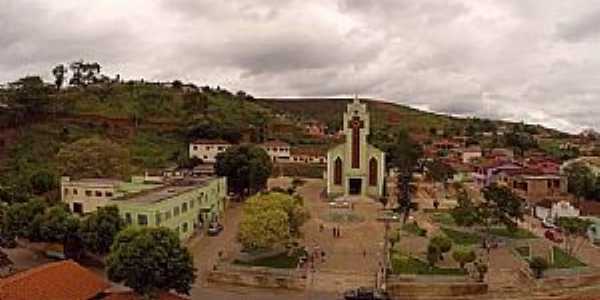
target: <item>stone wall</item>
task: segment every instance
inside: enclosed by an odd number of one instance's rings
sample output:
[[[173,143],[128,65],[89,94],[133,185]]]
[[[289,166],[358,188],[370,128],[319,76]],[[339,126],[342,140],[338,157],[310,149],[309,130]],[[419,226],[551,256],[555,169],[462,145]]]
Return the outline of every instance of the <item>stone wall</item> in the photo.
[[[261,267],[241,267],[229,265],[227,266],[220,266],[208,273],[207,277],[207,281],[211,282],[237,285],[264,288],[280,288],[298,290],[302,290],[306,288],[306,278],[302,272],[295,270],[284,270]]]
[[[568,288],[574,288],[597,285],[600,280],[600,272],[596,270],[591,271],[591,273],[585,274],[573,274],[568,276],[552,277],[544,278],[536,280],[535,284],[537,290],[552,290]]]
[[[465,296],[486,294],[488,290],[488,285],[484,283],[468,281],[449,281],[445,282],[432,279],[430,281],[422,280],[408,281],[404,280],[388,280],[387,285],[387,290],[393,299],[428,299],[434,297],[442,298],[447,297],[449,298]]]

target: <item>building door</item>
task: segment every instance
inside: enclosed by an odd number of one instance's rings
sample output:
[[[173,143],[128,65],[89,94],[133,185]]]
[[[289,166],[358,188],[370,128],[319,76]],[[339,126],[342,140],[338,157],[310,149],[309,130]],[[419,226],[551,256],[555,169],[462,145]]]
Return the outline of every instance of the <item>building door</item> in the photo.
[[[361,193],[362,183],[362,179],[358,178],[350,178],[349,181],[349,194],[352,195],[360,195]]]

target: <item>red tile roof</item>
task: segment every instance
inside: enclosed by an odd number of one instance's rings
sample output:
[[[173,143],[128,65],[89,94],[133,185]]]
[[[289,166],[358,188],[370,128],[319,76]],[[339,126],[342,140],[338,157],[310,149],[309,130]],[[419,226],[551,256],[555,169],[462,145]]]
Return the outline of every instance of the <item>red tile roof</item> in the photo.
[[[111,293],[106,296],[107,297],[102,298],[102,300],[141,300],[145,299],[141,296],[133,292],[124,292],[120,293]],[[159,294],[158,298],[155,299],[157,300],[187,300],[190,298],[185,298],[174,294],[172,293],[164,292],[160,294]]]
[[[0,299],[5,300],[87,300],[99,294],[111,286],[110,284],[98,275],[69,260],[59,262],[51,263],[22,272],[0,280]]]

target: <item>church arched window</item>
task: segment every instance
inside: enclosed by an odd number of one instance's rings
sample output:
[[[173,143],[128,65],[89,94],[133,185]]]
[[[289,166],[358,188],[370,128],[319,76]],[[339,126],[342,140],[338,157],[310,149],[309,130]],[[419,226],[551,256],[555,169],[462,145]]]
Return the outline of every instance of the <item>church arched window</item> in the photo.
[[[337,185],[341,185],[342,183],[342,162],[341,158],[337,157],[335,160],[334,165],[334,184]]]
[[[373,157],[369,161],[369,185],[372,186],[376,186],[377,184],[377,174],[378,164],[377,159]]]

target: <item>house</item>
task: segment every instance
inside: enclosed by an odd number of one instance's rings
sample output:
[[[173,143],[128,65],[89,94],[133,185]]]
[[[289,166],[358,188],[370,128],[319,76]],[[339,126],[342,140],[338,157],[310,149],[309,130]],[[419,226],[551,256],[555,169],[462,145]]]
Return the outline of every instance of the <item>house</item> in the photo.
[[[486,187],[494,183],[498,183],[498,179],[502,177],[503,172],[515,172],[520,170],[523,168],[519,165],[511,162],[507,162],[495,160],[487,160],[475,165],[474,171],[472,175],[474,182],[480,187]]]
[[[290,150],[290,156],[291,154],[290,162],[295,163],[323,164],[327,162],[326,150],[320,148],[312,147],[292,147]]]
[[[96,179],[85,179],[73,181],[65,176],[61,182],[62,201],[66,203],[73,212],[79,214],[90,213],[103,206],[114,205],[118,207],[120,213],[127,223],[142,226],[162,226],[170,228],[179,233],[180,238],[184,239],[192,235],[195,229],[203,228],[205,224],[219,220],[226,205],[227,186],[225,177],[185,177],[184,179],[164,181],[162,184],[138,182],[126,182],[114,180]]]
[[[512,161],[514,158],[514,150],[509,148],[492,148],[486,155],[486,157],[497,159],[502,159],[508,161]]]
[[[458,151],[460,154],[460,158],[463,164],[464,163],[468,163],[475,159],[482,157],[482,151],[480,147],[478,146],[471,146],[471,147],[459,149]]]
[[[312,120],[305,122],[305,134],[311,136],[318,137],[322,137],[326,135],[327,127],[324,123],[315,120]]]
[[[224,152],[233,145],[226,141],[218,139],[200,139],[192,142],[189,146],[189,157],[201,159],[203,163],[216,163],[216,156],[220,153]]]
[[[0,280],[0,299],[21,300],[45,300],[49,299],[58,300],[81,300],[96,299],[106,290],[112,285],[98,275],[69,260],[51,263],[47,264],[15,274]]]
[[[535,205],[535,209],[534,216],[542,220],[555,220],[561,217],[580,217],[580,210],[570,203],[562,200],[557,202],[548,199],[544,199]]]
[[[276,140],[272,141],[268,141],[260,145],[267,153],[273,162],[289,162],[290,158],[290,146],[288,143],[281,141]]]
[[[111,291],[112,284],[99,275],[89,270],[70,260],[65,260],[47,264],[14,274],[10,276],[0,279],[0,299],[5,300],[139,300],[145,299],[141,296],[128,289],[127,291],[119,292]],[[186,299],[168,292],[163,292],[158,295],[157,300],[184,300]]]
[[[544,199],[564,199],[567,195],[567,179],[565,176],[544,174],[539,175],[520,174],[512,178],[512,188],[516,193],[530,203],[536,203],[540,202]]]

